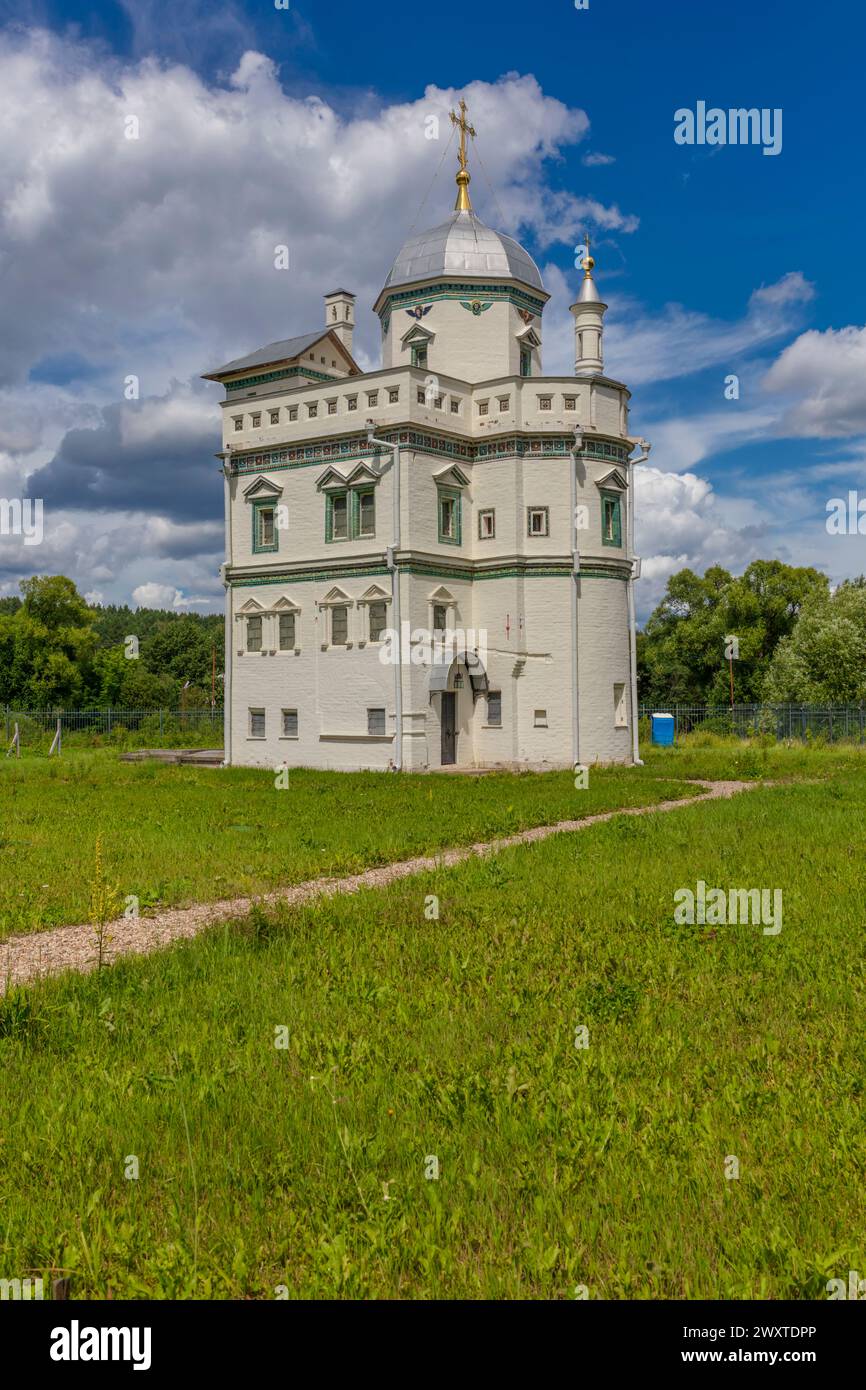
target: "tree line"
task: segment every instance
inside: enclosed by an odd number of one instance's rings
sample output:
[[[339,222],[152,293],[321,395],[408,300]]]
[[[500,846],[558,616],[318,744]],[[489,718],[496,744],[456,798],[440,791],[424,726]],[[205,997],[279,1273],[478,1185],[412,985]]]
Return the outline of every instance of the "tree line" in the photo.
[[[210,704],[214,664],[218,678],[223,672],[223,616],[114,606],[90,606],[66,576],[36,576],[20,582],[21,597],[0,598],[0,704],[24,708],[120,707],[150,709],[202,708]],[[216,679],[216,700],[222,702],[222,680]]]
[[[866,700],[866,578],[861,576],[832,590],[827,576],[813,567],[791,567],[777,560],[752,562],[739,577],[716,565],[700,576],[686,568],[670,577],[664,597],[636,638],[639,696],[643,703],[726,704],[729,700],[732,667],[735,703],[850,704]],[[729,662],[726,652],[733,651],[737,658]]]

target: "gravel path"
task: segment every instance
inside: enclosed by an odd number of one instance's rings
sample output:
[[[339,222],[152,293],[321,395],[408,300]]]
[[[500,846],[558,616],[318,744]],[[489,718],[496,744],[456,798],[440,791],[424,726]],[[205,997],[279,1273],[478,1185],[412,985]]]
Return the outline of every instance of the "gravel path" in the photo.
[[[472,856],[486,856],[512,846],[539,841],[556,834],[578,831],[617,816],[635,816],[666,812],[707,801],[730,797],[757,784],[737,781],[695,782],[705,789],[702,794],[689,798],[615,810],[525,830],[502,838],[376,867],[346,878],[317,878],[255,897],[222,900],[135,919],[121,918],[107,924],[103,960],[104,964],[124,955],[146,954],[181,939],[191,938],[217,923],[246,914],[254,905],[299,904],[316,897],[355,892],[367,887],[379,887],[416,874],[458,864]],[[69,970],[87,972],[97,967],[97,951],[94,927],[89,923],[12,937],[0,945],[0,995],[9,987]]]

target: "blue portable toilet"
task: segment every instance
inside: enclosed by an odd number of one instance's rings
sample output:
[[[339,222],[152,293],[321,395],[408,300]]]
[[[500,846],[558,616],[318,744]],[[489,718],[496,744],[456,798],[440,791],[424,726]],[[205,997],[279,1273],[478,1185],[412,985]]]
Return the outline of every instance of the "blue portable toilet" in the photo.
[[[672,746],[674,742],[674,733],[675,723],[673,715],[669,713],[653,713],[651,716],[652,744],[663,746]]]

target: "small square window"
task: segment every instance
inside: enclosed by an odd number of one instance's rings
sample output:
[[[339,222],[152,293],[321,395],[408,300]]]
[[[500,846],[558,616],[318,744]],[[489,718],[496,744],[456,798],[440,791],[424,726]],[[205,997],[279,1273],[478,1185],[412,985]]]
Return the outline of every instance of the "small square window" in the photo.
[[[510,397],[507,396],[498,398],[498,404],[500,412],[508,412],[510,409]]]
[[[266,716],[264,708],[249,708],[249,737],[264,739],[266,735]]]
[[[288,408],[289,420],[292,421],[297,421],[298,417],[298,406],[291,406]]]
[[[254,412],[251,417],[251,424],[252,428],[259,428],[261,424],[261,412]]]
[[[572,411],[576,409],[576,397],[572,396],[564,396],[564,407],[566,411]]]
[[[378,402],[378,391],[367,392],[367,402],[369,407],[375,407]]]
[[[281,711],[282,719],[282,737],[287,738],[297,738],[299,732],[298,711],[295,709],[284,709]]]
[[[328,415],[336,415],[337,411],[337,399],[332,399],[327,401],[327,411]]]
[[[460,403],[459,398],[452,397],[450,400],[450,407],[451,413],[455,414],[459,413]]]
[[[384,708],[367,708],[368,735],[381,736],[386,735],[386,712]]]
[[[494,691],[490,690],[487,696],[487,721],[488,725],[500,727],[502,723],[501,691]]]
[[[283,651],[294,650],[296,643],[296,622],[294,613],[280,613],[279,618],[279,649]]]
[[[347,399],[347,411],[353,411],[357,410],[358,399],[357,396],[349,396]]]
[[[486,509],[479,512],[478,517],[478,528],[479,539],[495,538],[495,509]]]
[[[426,394],[423,388],[418,388],[416,394],[417,403],[422,405],[426,404]]]
[[[487,416],[489,412],[489,400],[478,401],[478,414],[481,416]]]
[[[270,425],[275,425],[279,423],[279,409],[269,410]]]
[[[307,403],[308,415],[309,418],[316,418],[318,413],[318,402]]]
[[[440,409],[444,408],[443,407],[444,398],[441,394],[435,397],[434,402],[435,408]]]
[[[547,709],[534,709],[534,727],[548,727],[547,713]]]
[[[529,537],[545,537],[549,535],[549,509],[545,507],[532,507],[527,509],[527,533]]]
[[[321,364],[326,364],[326,358],[323,354],[320,357]]]
[[[246,629],[247,641],[246,645],[249,652],[260,652],[262,649],[262,616],[252,616],[247,618]]]
[[[331,367],[335,370],[337,365],[336,360],[332,359],[331,362]]]
[[[347,646],[348,638],[348,606],[340,605],[331,609],[331,644],[336,646],[340,645]]]
[[[392,404],[399,402],[399,388],[390,388],[388,392],[389,403]]]
[[[552,409],[552,396],[546,395],[544,396],[538,396],[538,402],[539,410],[545,411]]]
[[[374,642],[380,642],[386,629],[387,619],[387,604],[382,600],[369,604],[369,641]]]
[[[233,417],[234,428],[236,432],[242,431],[243,427],[243,416],[239,416],[237,417]]]

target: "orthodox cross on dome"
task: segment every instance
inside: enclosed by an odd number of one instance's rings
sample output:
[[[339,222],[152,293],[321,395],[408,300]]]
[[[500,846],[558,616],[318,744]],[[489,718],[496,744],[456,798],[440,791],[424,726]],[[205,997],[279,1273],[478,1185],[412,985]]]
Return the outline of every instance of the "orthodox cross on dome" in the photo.
[[[470,178],[467,166],[466,149],[466,134],[470,135],[474,139],[476,135],[475,128],[466,121],[467,104],[462,98],[459,104],[460,110],[459,116],[453,111],[449,112],[452,123],[460,129],[460,139],[458,156],[459,170],[456,179],[458,187],[458,193],[455,207],[456,211],[472,211],[472,207],[468,189]]]
[[[590,253],[590,248],[591,244],[588,232],[585,236],[586,255],[583,260],[584,278],[589,280],[592,276],[592,271],[596,262]]]

